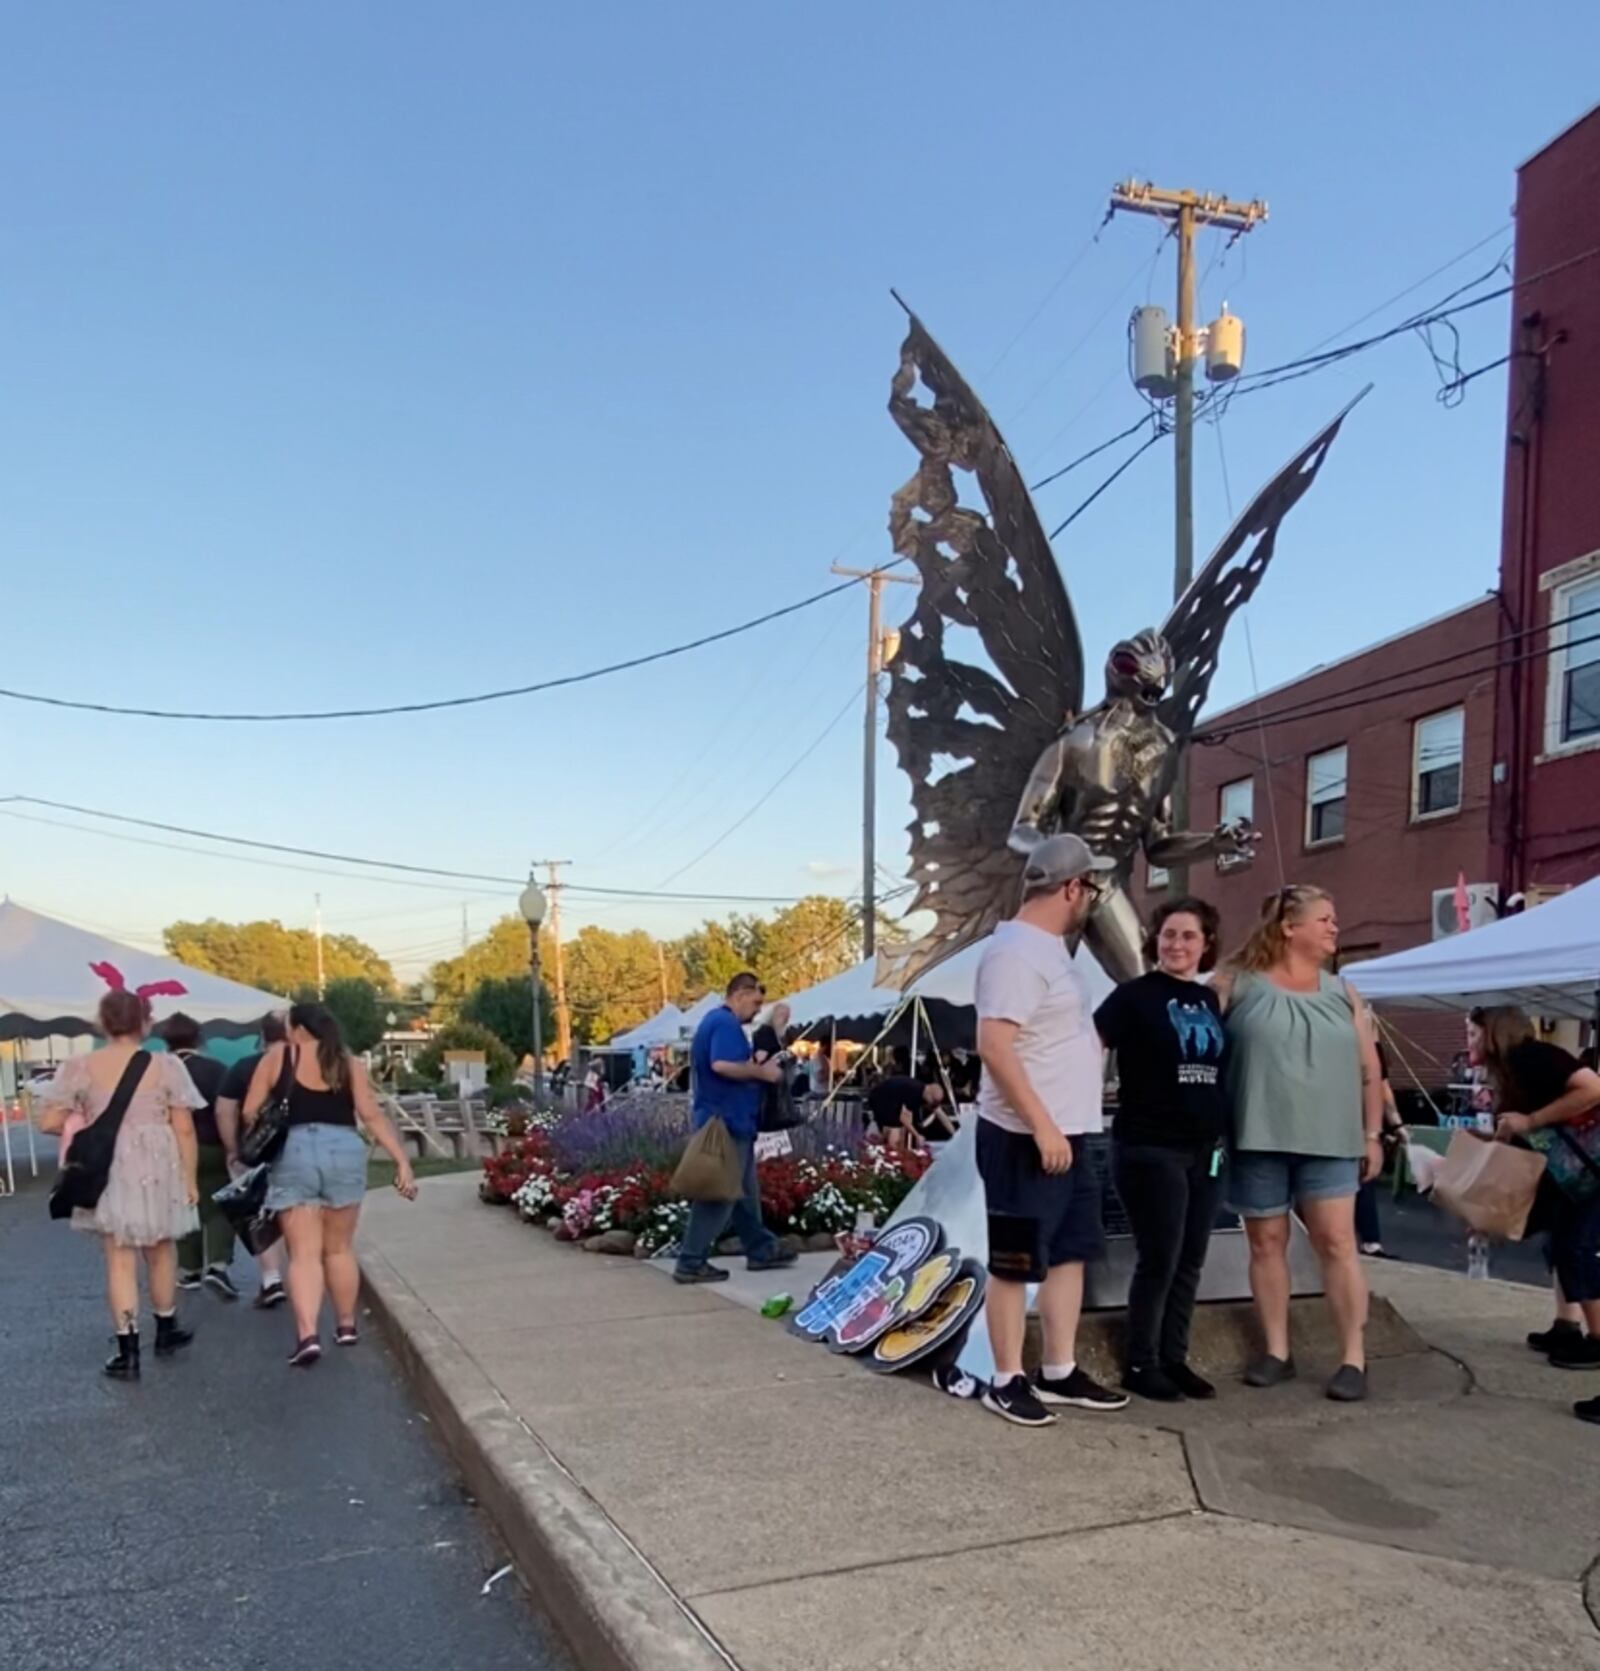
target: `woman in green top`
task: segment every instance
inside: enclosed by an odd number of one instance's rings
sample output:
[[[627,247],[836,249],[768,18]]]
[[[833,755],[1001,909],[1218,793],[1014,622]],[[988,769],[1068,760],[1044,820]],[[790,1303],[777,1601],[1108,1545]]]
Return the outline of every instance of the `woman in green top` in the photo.
[[[1338,948],[1338,928],[1332,898],[1317,887],[1293,884],[1267,897],[1256,930],[1216,982],[1226,1010],[1235,1119],[1230,1200],[1245,1222],[1249,1242],[1251,1287],[1265,1340],[1265,1351],[1246,1369],[1246,1383],[1257,1388],[1275,1385],[1296,1373],[1289,1345],[1289,1210],[1296,1206],[1321,1265],[1325,1290],[1341,1341],[1341,1364],[1326,1388],[1330,1399],[1356,1401],[1366,1394],[1364,1332],[1369,1299],[1355,1239],[1354,1200],[1361,1182],[1381,1172],[1382,1084],[1370,1019],[1356,994],[1327,968]]]

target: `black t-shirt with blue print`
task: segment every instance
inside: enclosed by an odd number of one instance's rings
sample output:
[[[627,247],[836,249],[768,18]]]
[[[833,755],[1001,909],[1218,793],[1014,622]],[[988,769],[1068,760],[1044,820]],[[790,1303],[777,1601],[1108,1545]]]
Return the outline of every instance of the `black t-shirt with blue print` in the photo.
[[[1120,1090],[1113,1132],[1119,1142],[1191,1149],[1213,1147],[1230,1125],[1225,1071],[1229,1046],[1217,994],[1202,983],[1180,980],[1157,969],[1119,986],[1096,1010],[1095,1023],[1105,1045],[1116,1051]]]

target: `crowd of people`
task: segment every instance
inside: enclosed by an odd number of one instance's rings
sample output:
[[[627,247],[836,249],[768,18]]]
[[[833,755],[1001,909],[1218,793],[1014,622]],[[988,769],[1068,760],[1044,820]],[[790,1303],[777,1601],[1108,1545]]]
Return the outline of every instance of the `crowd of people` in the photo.
[[[227,1068],[199,1052],[200,1029],[190,1016],[175,1014],[161,1028],[163,1052],[146,1049],[152,1025],[148,999],[115,990],[98,1006],[103,1048],[65,1062],[43,1091],[40,1129],[60,1136],[64,1158],[80,1131],[104,1116],[115,1124],[115,1147],[95,1205],[72,1210],[72,1227],[99,1239],[116,1347],[103,1372],[115,1380],[141,1377],[139,1266],[144,1265],[158,1357],[191,1345],[195,1332],[178,1319],[179,1291],[206,1288],[228,1303],[241,1297],[231,1271],[236,1248],[234,1225],[213,1197],[246,1170],[241,1145],[257,1121],[270,1121],[263,1210],[273,1216],[284,1242],[262,1251],[256,1307],[269,1311],[289,1300],[294,1320],[293,1367],[310,1366],[321,1355],[320,1322],[325,1294],[332,1302],[336,1345],[357,1343],[359,1274],[352,1245],[365,1188],[369,1137],[394,1160],[396,1190],[411,1199],[417,1191],[409,1158],[375,1096],[364,1065],[346,1050],[336,1018],[320,1003],[300,1004],[263,1022],[263,1050]]]
[[[1324,1391],[1333,1401],[1362,1401],[1369,1391],[1364,1339],[1369,1299],[1358,1246],[1357,1198],[1383,1171],[1385,1127],[1398,1121],[1370,1015],[1356,991],[1330,969],[1339,945],[1335,904],[1323,889],[1292,884],[1269,895],[1248,941],[1219,967],[1218,914],[1202,899],[1164,901],[1153,913],[1146,950],[1152,969],[1115,990],[1095,1011],[1066,946],[1088,918],[1111,866],[1073,835],[1044,840],[1027,859],[1022,907],[990,940],[977,975],[978,1048],[983,1064],[976,1149],[989,1221],[988,1325],[996,1372],[982,1399],[987,1409],[1020,1426],[1050,1425],[1056,1405],[1103,1412],[1125,1407],[1130,1393],[1160,1401],[1213,1397],[1215,1389],[1186,1362],[1190,1329],[1218,1201],[1225,1200],[1243,1219],[1261,1348],[1244,1373],[1248,1387],[1272,1389],[1297,1374],[1290,1336],[1290,1211],[1297,1213],[1317,1257],[1341,1358]],[[1538,1040],[1520,1010],[1475,1012],[1468,1045],[1498,1094],[1497,1141],[1578,1146],[1570,1132],[1600,1117],[1600,1076],[1557,1047]],[[1102,1252],[1101,1192],[1083,1142],[1102,1129],[1102,1050],[1116,1051],[1122,1085],[1113,1135],[1113,1168],[1136,1246],[1121,1391],[1100,1386],[1075,1362],[1085,1263]],[[1600,1192],[1559,1182],[1554,1168],[1541,1185],[1534,1226],[1549,1232],[1559,1314],[1528,1342],[1559,1368],[1600,1368]],[[1030,1376],[1022,1365],[1028,1289],[1036,1284],[1045,1362]],[[1600,1398],[1576,1404],[1579,1418],[1600,1422]]]

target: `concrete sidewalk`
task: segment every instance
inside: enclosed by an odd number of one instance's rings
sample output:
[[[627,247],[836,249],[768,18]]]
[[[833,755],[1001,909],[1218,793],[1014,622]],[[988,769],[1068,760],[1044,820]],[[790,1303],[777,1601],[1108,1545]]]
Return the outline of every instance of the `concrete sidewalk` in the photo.
[[[1432,1349],[1377,1363],[1370,1403],[1340,1408],[1319,1397],[1324,1364],[1304,1363],[1301,1381],[1266,1394],[1229,1383],[1216,1403],[1067,1416],[1048,1432],[1019,1431],[910,1377],[879,1377],[702,1288],[680,1288],[633,1261],[581,1253],[476,1200],[474,1177],[428,1179],[417,1204],[373,1196],[363,1217],[362,1252],[372,1293],[429,1408],[542,1602],[568,1633],[583,1666],[656,1671],[736,1665],[746,1671],[964,1671],[989,1664],[1021,1671],[1220,1671],[1293,1662],[1297,1671],[1599,1668],[1600,1432],[1572,1420],[1570,1401],[1600,1390],[1600,1377],[1553,1371],[1523,1347],[1522,1333],[1548,1320],[1538,1291],[1404,1266],[1374,1265],[1373,1278]]]

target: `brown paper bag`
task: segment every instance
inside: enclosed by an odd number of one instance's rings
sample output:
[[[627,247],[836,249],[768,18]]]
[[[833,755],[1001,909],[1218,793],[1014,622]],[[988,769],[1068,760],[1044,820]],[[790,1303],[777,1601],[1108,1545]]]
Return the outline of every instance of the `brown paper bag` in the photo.
[[[1432,1199],[1463,1220],[1476,1232],[1497,1240],[1521,1240],[1546,1163],[1544,1155],[1481,1138],[1460,1129],[1453,1134],[1432,1188]]]
[[[723,1121],[718,1117],[713,1117],[693,1134],[673,1176],[671,1186],[675,1195],[692,1202],[733,1202],[743,1194],[741,1157]]]

